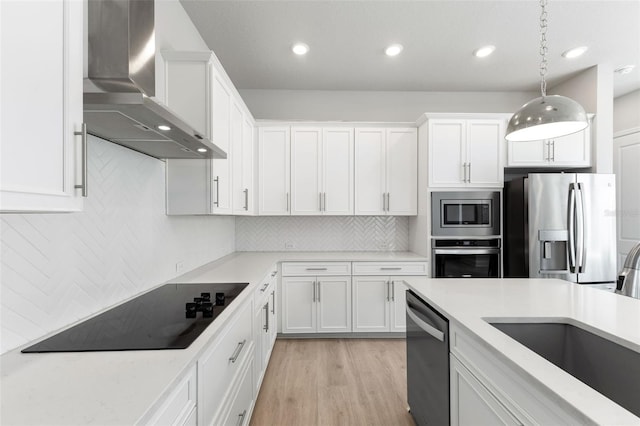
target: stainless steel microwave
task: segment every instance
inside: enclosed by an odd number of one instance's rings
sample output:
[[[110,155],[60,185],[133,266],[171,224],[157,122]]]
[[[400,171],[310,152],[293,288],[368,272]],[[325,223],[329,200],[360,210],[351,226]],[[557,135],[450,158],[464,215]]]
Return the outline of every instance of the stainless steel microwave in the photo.
[[[464,191],[462,192],[433,192],[431,201],[432,235],[454,237],[496,236],[500,234],[500,193],[496,191]]]

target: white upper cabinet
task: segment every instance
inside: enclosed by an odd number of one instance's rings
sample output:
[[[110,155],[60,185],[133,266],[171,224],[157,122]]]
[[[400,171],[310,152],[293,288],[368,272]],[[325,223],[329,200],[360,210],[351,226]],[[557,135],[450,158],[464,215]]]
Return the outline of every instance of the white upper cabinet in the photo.
[[[162,56],[164,63],[164,84],[165,104],[171,107],[171,110],[181,117],[184,121],[206,137],[211,138],[210,84],[211,72],[211,62],[212,56],[211,52],[162,51]]]
[[[429,119],[428,129],[429,163],[429,187],[502,187],[504,179],[503,171],[504,129],[505,122],[501,119]]]
[[[507,167],[548,167],[552,168],[563,167],[591,167],[591,161],[590,156],[591,152],[590,133],[591,135],[590,127],[580,132],[557,138],[545,140],[518,142],[508,142],[508,154]]]
[[[258,169],[259,178],[258,211],[259,215],[290,215],[290,129],[287,125],[282,127],[263,127],[259,128],[258,149],[258,156],[259,160]]]
[[[46,1],[0,1],[1,54],[0,177],[0,212],[53,212],[80,211],[83,207],[83,187],[86,183],[86,135],[82,136],[83,112],[83,3],[69,0],[50,0]]]
[[[233,215],[250,215],[254,213],[253,192],[254,127],[251,122],[243,113],[239,104],[234,103],[232,107],[231,116],[232,170],[233,170],[232,189]]]
[[[387,214],[392,215],[417,215],[417,128],[407,129],[386,129],[386,160]]]
[[[323,196],[322,213],[326,215],[353,215],[354,211],[354,133],[353,129],[339,128],[323,128],[322,162],[322,178]]]
[[[232,214],[232,184],[231,186],[232,172],[231,167],[233,154],[231,149],[231,119],[232,97],[231,92],[220,74],[214,72],[211,91],[212,95],[211,103],[212,117],[212,141],[228,154],[226,159],[212,159],[213,192],[212,209],[212,214]]]
[[[184,120],[206,136],[227,153],[227,159],[182,160],[178,159],[167,159],[167,215],[216,214],[250,214],[254,213],[253,190],[254,127],[252,118],[222,71],[215,66],[216,60],[213,52],[193,52],[163,51],[165,82],[165,103]]]
[[[291,132],[291,215],[353,215],[353,129],[343,128],[314,128],[292,127]]]
[[[355,215],[386,215],[386,171],[385,167],[386,153],[386,134],[385,129],[375,129],[356,129],[355,136]]]
[[[316,215],[321,214],[322,197],[321,180],[321,158],[322,128],[300,128],[292,127],[291,132],[291,215]]]
[[[417,130],[413,128],[358,128],[355,134],[355,215],[415,215],[417,211]]]

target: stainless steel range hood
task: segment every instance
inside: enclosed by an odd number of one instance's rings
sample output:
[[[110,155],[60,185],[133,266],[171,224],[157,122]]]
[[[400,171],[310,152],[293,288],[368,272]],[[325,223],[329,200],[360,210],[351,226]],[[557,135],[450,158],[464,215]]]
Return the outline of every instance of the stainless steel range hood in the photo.
[[[84,83],[84,117],[89,133],[154,157],[162,159],[175,158],[191,159],[226,158],[225,152],[189,125],[164,105],[154,99],[155,93],[155,45],[154,0],[93,0],[88,2],[88,77]]]

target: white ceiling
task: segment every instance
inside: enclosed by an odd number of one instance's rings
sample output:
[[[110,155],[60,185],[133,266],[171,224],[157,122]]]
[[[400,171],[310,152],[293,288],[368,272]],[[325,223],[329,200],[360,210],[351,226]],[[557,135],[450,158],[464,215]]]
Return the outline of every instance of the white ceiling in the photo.
[[[537,0],[469,1],[382,1],[370,0],[348,1],[255,1],[181,0],[182,4],[208,45],[216,54],[238,89],[372,90],[415,91],[530,91],[539,89],[539,4]],[[634,63],[637,68],[627,75],[614,74],[614,95],[618,96],[640,88],[640,0],[606,1],[576,0],[549,0],[549,19],[547,37],[549,50],[548,79],[552,85],[596,64],[606,64],[614,68]],[[571,61],[561,57],[562,51],[581,45],[589,46],[587,54]],[[481,60],[471,55],[475,48],[491,43],[498,48],[490,57]],[[291,45],[298,40],[310,45],[310,52],[303,58],[291,53]],[[384,48],[391,43],[404,44],[404,52],[392,59],[384,54]]]

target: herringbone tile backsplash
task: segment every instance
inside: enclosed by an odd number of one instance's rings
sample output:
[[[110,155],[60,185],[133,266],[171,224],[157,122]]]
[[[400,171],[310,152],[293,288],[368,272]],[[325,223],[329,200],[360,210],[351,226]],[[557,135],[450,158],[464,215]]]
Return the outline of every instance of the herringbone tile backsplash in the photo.
[[[119,302],[176,276],[176,262],[183,261],[185,271],[235,251],[235,219],[231,217],[169,217],[165,215],[165,171],[163,162],[96,138],[89,140],[89,175],[90,195],[86,200],[84,211],[79,213],[51,214],[0,215],[1,249],[0,295],[1,315],[1,332],[0,351],[5,352]]]
[[[409,250],[409,232],[408,219],[404,217],[380,216],[350,216],[318,217],[237,217],[236,222],[236,251],[282,251],[286,249],[304,251],[400,251]]]

